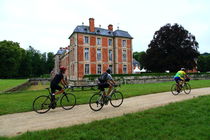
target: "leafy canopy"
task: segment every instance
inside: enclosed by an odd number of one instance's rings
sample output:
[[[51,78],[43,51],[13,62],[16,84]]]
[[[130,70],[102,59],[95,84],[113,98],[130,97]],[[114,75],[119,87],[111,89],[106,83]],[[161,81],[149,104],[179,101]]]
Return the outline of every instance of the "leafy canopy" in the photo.
[[[158,32],[157,30],[154,35],[152,40],[148,46],[148,48],[145,55],[143,55],[143,59],[144,63],[146,69],[155,72],[164,72],[165,70],[169,70],[172,72],[174,72],[178,70],[182,67],[184,67],[188,69],[193,69],[196,65],[196,59],[197,59],[199,55],[198,48],[198,43],[195,38],[195,36],[190,33],[186,30],[180,25],[176,24],[172,25],[170,24],[166,24],[166,25],[160,28]]]

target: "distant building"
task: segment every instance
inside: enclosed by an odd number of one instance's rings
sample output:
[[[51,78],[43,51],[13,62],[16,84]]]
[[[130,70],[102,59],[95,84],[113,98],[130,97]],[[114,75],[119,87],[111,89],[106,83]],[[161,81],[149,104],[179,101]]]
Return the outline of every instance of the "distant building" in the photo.
[[[140,69],[140,64],[137,60],[133,58],[133,73],[140,73],[141,72]]]
[[[133,72],[132,63],[132,37],[127,31],[123,31],[118,29],[113,32],[113,25],[109,24],[107,30],[100,27],[95,27],[94,19],[90,17],[89,22],[89,26],[81,25],[76,27],[73,32],[69,37],[70,41],[69,51],[63,56],[59,54],[60,64],[61,65],[68,67],[67,74],[70,80],[82,80],[84,75],[95,74],[100,74],[104,72],[108,68],[112,69],[112,72],[116,74],[120,74],[124,73],[129,74]]]

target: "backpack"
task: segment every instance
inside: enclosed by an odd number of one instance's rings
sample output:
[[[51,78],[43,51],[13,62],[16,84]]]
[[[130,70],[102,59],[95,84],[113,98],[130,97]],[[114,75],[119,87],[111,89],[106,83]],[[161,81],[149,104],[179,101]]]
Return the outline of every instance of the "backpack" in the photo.
[[[106,72],[102,74],[98,79],[100,83],[105,83],[108,79],[107,80],[108,76],[108,73]]]

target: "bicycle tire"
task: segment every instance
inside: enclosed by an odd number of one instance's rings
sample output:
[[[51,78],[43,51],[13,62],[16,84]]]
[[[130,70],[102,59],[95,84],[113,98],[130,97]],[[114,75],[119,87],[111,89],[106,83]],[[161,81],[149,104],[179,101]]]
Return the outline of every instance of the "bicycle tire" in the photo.
[[[104,105],[102,95],[100,93],[96,93],[92,95],[89,101],[89,104],[90,108],[94,111],[98,111],[102,109]]]
[[[172,94],[174,95],[178,95],[179,93],[177,90],[177,85],[176,84],[172,84],[171,89]]]
[[[183,89],[185,93],[185,94],[189,94],[191,92],[191,88],[190,84],[186,83],[185,84],[183,88]]]
[[[76,98],[74,94],[70,93],[67,93],[63,94],[62,98],[61,96],[60,104],[63,109],[68,110],[72,109],[76,104]]]
[[[33,102],[33,110],[38,113],[41,114],[48,112],[50,109],[51,100],[49,96],[44,95],[40,95],[42,96],[39,96],[36,98],[35,99]]]
[[[114,93],[112,93],[110,102],[113,107],[119,107],[123,102],[123,94],[119,91],[114,91]]]

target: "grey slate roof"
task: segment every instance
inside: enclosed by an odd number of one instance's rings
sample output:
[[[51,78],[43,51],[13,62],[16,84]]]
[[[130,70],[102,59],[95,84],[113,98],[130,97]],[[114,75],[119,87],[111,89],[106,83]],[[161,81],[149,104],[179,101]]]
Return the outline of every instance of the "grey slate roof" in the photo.
[[[140,64],[137,60],[133,58],[133,62],[132,62],[135,67],[137,65],[140,66]]]
[[[86,26],[82,25],[83,26],[78,26],[76,27],[71,35],[74,33],[82,33],[96,35],[106,36],[113,37],[123,37],[132,39],[132,38],[129,33],[125,31],[119,30],[114,31],[114,32],[107,29],[106,29],[95,27],[95,31],[94,32],[90,32],[89,27],[90,26]],[[69,39],[71,37],[70,35]]]
[[[131,38],[132,40],[132,38],[128,32],[127,31],[117,30],[113,32],[114,36],[118,37],[122,37]]]
[[[66,50],[64,49],[60,50],[58,50],[56,54],[56,55],[60,55],[66,52]]]

